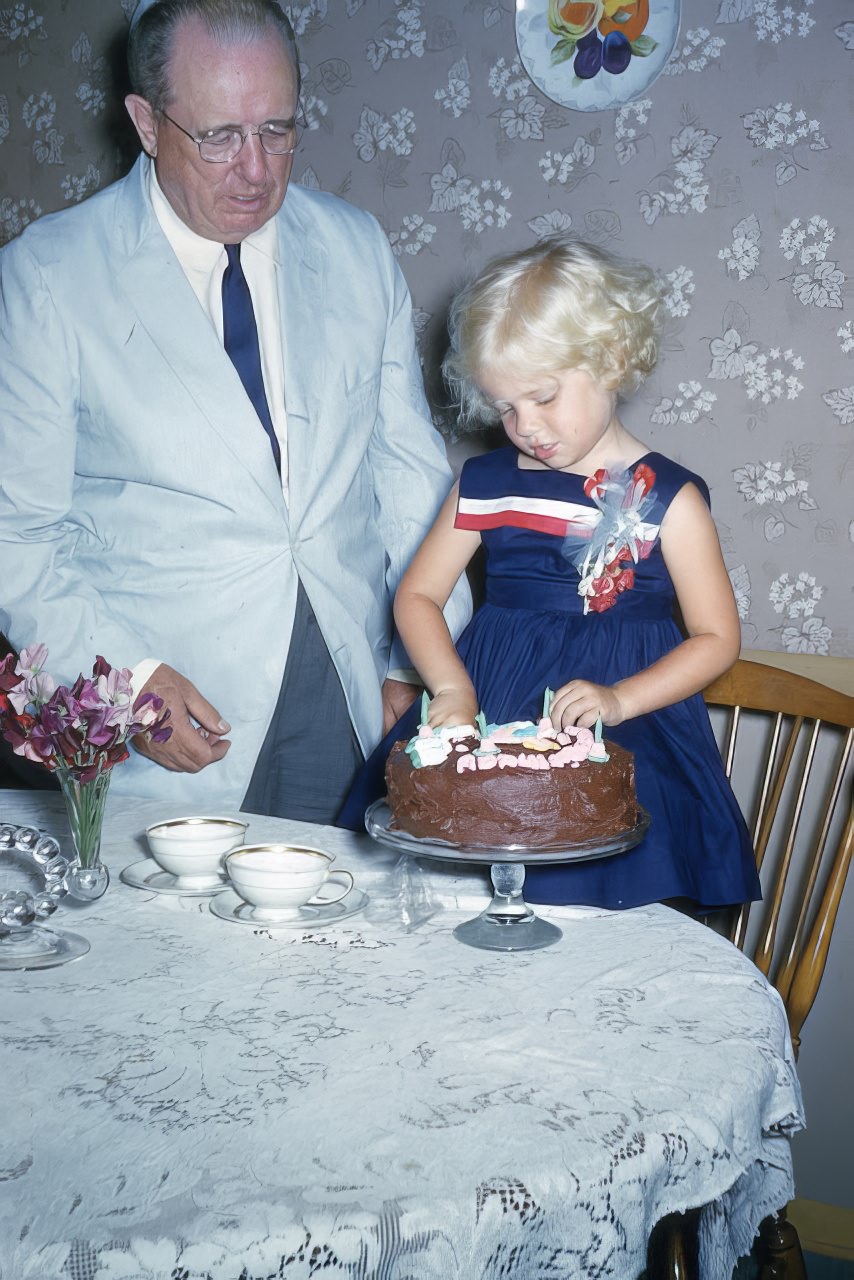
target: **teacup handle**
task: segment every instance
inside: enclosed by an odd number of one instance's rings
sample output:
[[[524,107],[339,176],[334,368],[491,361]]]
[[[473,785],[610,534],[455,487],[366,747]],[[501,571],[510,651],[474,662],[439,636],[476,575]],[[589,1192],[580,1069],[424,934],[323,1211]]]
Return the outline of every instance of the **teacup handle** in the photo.
[[[340,877],[346,877],[346,885],[336,897],[330,897],[325,894],[321,895],[316,895],[308,901],[305,905],[332,905],[342,900],[352,890],[354,882],[353,876],[349,871],[342,869],[337,869],[331,872],[324,883],[324,888],[333,880]]]

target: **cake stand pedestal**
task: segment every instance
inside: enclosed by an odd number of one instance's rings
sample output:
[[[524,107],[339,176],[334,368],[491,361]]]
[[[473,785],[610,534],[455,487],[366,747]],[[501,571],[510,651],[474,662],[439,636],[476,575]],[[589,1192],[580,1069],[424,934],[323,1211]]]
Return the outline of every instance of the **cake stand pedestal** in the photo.
[[[563,934],[558,927],[536,915],[523,896],[526,863],[564,863],[609,857],[632,848],[642,840],[649,826],[649,815],[639,807],[638,823],[634,828],[611,838],[552,847],[456,845],[448,842],[428,840],[391,828],[391,816],[386,800],[378,800],[369,807],[365,817],[366,829],[374,839],[411,856],[462,863],[490,864],[493,891],[493,899],[483,912],[457,926],[453,933],[461,942],[480,949],[510,951],[539,949],[556,943]]]

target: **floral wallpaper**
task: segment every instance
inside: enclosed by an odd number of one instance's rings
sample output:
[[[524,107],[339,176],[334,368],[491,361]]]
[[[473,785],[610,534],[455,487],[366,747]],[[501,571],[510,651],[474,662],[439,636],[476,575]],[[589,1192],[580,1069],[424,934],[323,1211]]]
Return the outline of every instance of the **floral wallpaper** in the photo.
[[[608,110],[575,110],[545,96],[529,78],[518,54],[513,0],[293,0],[287,5],[301,45],[306,129],[293,180],[338,193],[379,217],[412,290],[428,388],[454,464],[487,440],[458,436],[437,375],[447,303],[456,289],[490,257],[564,229],[655,265],[666,284],[667,325],[659,368],[623,411],[634,433],[706,477],[748,648],[852,656],[852,543],[854,539],[854,332],[850,280],[854,267],[850,198],[854,167],[849,102],[854,60],[853,0],[658,0],[681,12],[679,33],[668,62],[642,95]],[[126,170],[134,149],[120,110],[123,44],[134,0],[30,0],[5,6],[0,4],[0,244],[42,213],[76,203]]]

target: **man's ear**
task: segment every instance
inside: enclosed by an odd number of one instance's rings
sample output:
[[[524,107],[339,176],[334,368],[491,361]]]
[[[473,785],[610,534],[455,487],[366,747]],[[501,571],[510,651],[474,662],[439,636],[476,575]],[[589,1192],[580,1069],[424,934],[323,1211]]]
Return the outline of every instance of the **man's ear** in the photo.
[[[158,129],[156,117],[150,103],[140,95],[130,93],[125,99],[125,105],[139,137],[144,150],[150,157],[155,157],[157,153],[157,141]]]

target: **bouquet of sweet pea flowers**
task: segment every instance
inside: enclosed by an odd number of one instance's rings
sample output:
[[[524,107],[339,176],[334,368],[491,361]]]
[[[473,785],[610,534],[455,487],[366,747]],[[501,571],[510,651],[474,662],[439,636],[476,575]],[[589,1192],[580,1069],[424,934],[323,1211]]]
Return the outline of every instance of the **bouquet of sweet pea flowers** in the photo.
[[[130,670],[113,668],[98,655],[89,679],[80,674],[71,687],[59,685],[44,668],[49,652],[42,643],[24,649],[17,659],[11,653],[0,664],[0,728],[16,754],[72,777],[81,783],[91,782],[128,757],[128,740],[142,732],[155,742],[165,741],[172,733],[162,699],[153,694],[144,694],[133,700]]]

